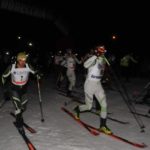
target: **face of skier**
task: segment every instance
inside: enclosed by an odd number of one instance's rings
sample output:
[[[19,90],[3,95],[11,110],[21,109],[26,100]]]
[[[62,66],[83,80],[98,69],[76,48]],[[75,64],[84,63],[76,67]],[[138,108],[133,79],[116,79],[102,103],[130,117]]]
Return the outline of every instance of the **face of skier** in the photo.
[[[19,59],[17,65],[17,67],[22,68],[25,66],[26,62],[26,60],[24,59]]]
[[[19,54],[18,52],[17,59],[17,67],[19,68],[23,68],[25,66],[27,58],[27,56],[25,52],[20,52]]]
[[[105,51],[105,47],[103,46],[101,46],[97,48],[98,52],[104,53]]]
[[[102,55],[105,54],[106,51],[105,46],[98,46],[97,49],[98,55]]]

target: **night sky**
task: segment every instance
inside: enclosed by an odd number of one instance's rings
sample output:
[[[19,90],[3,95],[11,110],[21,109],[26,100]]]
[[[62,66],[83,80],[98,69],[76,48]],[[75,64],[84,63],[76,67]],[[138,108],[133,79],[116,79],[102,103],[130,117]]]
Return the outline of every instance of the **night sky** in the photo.
[[[15,49],[18,45],[16,37],[20,34],[24,37],[24,41],[29,39],[34,42],[37,47],[47,50],[58,48],[62,48],[73,47],[78,49],[82,49],[86,50],[100,43],[104,43],[108,49],[111,49],[121,51],[134,51],[138,53],[143,53],[144,50],[146,54],[148,50],[149,25],[148,20],[149,15],[148,10],[145,3],[133,3],[133,4],[125,2],[115,3],[116,2],[111,3],[100,1],[99,0],[99,4],[93,3],[76,4],[72,3],[68,4],[61,3],[59,6],[48,3],[48,1],[32,1],[32,3],[27,0],[24,0],[28,5],[37,7],[46,10],[46,12],[51,13],[55,18],[52,20],[43,19],[10,11],[3,9],[0,10],[1,22],[1,40],[2,38],[1,48],[14,47]],[[58,18],[61,19],[61,23],[67,30],[69,34],[67,35],[63,34],[54,23],[54,20]],[[112,40],[112,35],[116,35],[116,40]]]

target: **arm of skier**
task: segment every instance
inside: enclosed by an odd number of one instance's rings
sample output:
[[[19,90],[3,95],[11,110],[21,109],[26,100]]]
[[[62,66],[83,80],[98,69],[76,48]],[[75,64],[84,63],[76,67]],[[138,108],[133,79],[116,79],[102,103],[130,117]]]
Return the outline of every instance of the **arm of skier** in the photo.
[[[28,66],[30,70],[31,73],[39,79],[41,79],[42,73],[41,75],[40,71],[36,70],[34,67],[29,64],[28,65]]]
[[[4,85],[7,77],[11,74],[11,71],[12,65],[8,66],[8,67],[4,72],[2,75],[2,84]]]
[[[130,57],[130,59],[133,63],[137,63],[139,62],[132,57]]]
[[[75,55],[74,58],[77,64],[82,64],[84,61],[82,57],[80,61]]]
[[[90,67],[96,63],[97,55],[96,57],[95,55],[91,57],[85,61],[83,65],[84,65],[85,68],[89,68]]]

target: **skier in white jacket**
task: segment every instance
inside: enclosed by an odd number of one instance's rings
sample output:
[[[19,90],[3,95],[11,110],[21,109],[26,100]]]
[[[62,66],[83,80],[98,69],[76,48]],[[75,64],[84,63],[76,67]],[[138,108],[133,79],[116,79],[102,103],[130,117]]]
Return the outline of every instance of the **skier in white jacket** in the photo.
[[[104,55],[106,51],[104,46],[102,45],[96,47],[97,52],[96,54],[92,56],[84,62],[84,67],[88,69],[88,71],[85,83],[84,84],[85,100],[85,104],[78,106],[77,105],[74,109],[77,120],[80,116],[80,112],[89,111],[91,110],[93,101],[93,96],[95,96],[97,100],[101,107],[100,120],[100,126],[99,130],[106,133],[107,134],[112,134],[111,130],[107,127],[106,123],[107,117],[107,107],[106,96],[103,88],[101,82],[102,76],[103,76],[106,63],[106,60]]]

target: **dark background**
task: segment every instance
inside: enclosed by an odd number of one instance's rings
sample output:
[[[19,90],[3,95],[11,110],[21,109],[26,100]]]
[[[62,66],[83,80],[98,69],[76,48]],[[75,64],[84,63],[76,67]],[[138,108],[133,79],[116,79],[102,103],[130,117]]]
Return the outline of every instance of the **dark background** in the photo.
[[[147,37],[149,37],[149,26],[148,19],[149,15],[148,10],[145,3],[133,3],[121,2],[119,3],[114,1],[113,3],[107,2],[99,1],[99,3],[73,3],[71,4],[67,3],[63,3],[53,4],[47,1],[40,1],[36,0],[31,2],[27,0],[23,0],[19,1],[15,0],[13,5],[15,5],[19,2],[26,7],[30,7],[37,8],[40,10],[45,10],[46,13],[51,15],[54,19],[51,19],[36,17],[34,15],[24,14],[20,12],[16,12],[13,10],[3,9],[1,6],[1,36],[6,44],[8,41],[14,44],[13,37],[19,34],[27,38],[32,39],[40,45],[45,47],[60,47],[56,44],[62,40],[67,42],[64,47],[70,46],[86,48],[91,47],[98,43],[104,43],[108,45],[108,46],[112,46],[112,43],[120,49],[130,49],[136,51],[147,48],[148,43]],[[55,24],[55,20],[61,20],[61,26],[65,27],[68,33],[66,36]],[[114,33],[117,37],[115,42],[111,39]]]
[[[73,48],[82,55],[89,51],[90,48],[102,43],[105,44],[106,48],[112,53],[120,57],[129,52],[134,52],[134,54],[142,60],[145,59],[149,60],[149,20],[149,13],[148,4],[141,2],[133,2],[133,3],[125,1],[118,2],[116,1],[111,2],[107,1],[89,2],[64,2],[66,1],[59,2],[55,1],[55,4],[47,0],[43,1],[35,0],[1,0],[1,4],[0,15],[1,20],[0,25],[1,25],[0,32],[1,42],[0,44],[1,52],[8,50],[14,54],[18,52],[23,50],[41,54],[55,52],[58,50],[64,50],[64,52],[66,48]],[[32,47],[26,46],[29,41],[34,42]],[[35,15],[34,10],[31,14],[31,9],[34,9],[38,15]],[[18,35],[22,37],[21,40],[16,39]],[[112,35],[116,35],[116,40],[112,39]],[[26,13],[21,11],[26,8]],[[42,16],[42,12],[44,12],[44,16]]]

